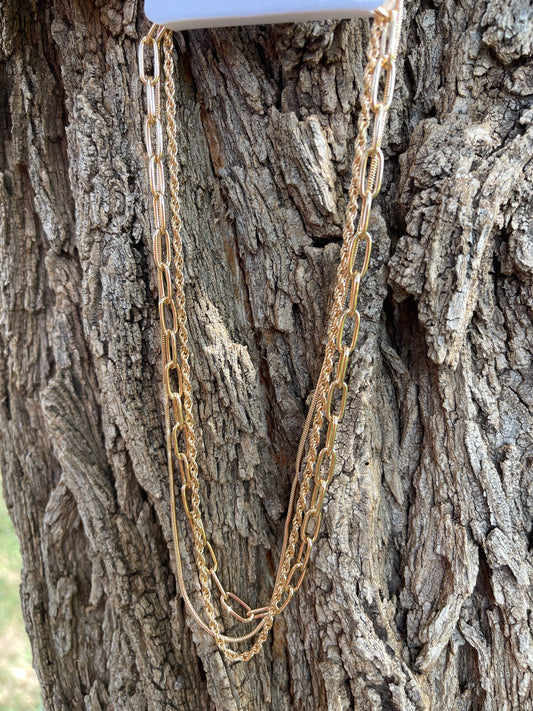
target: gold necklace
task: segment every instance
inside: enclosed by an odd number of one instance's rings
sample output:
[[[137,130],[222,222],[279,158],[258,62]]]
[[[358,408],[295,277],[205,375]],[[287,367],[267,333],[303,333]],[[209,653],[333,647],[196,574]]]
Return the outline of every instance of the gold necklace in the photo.
[[[145,123],[145,140],[149,161],[149,180],[153,201],[153,252],[158,284],[167,462],[169,480],[171,520],[179,589],[187,608],[200,627],[210,634],[229,660],[248,661],[261,650],[277,614],[283,611],[303,582],[312,549],[318,537],[325,494],[333,476],[336,462],[335,440],[338,426],[344,414],[348,391],[346,376],[350,356],[356,345],[361,320],[357,305],[360,283],[368,268],[372,244],[368,228],[371,205],[381,187],[384,159],[381,147],[386,117],[392,101],[396,70],[396,58],[403,12],[403,0],[396,0],[393,10],[381,8],[375,12],[367,55],[348,205],[323,363],[299,444],[285,527],[281,556],[270,602],[263,607],[253,608],[223,585],[219,578],[217,557],[206,536],[201,517],[195,429],[193,420],[187,325],[185,306],[176,132],[176,114],[172,31],[154,24],[138,46],[140,79],[146,88],[147,116]],[[190,525],[206,620],[195,609],[186,590],[181,559],[176,512],[176,469],[180,474],[182,504]],[[253,626],[248,633],[233,638],[222,633],[212,598],[214,590],[218,594],[221,607],[240,622]],[[165,203],[164,146],[161,104],[161,45],[163,45],[166,128],[171,220],[167,223]],[[255,642],[246,652],[236,652],[228,646],[254,638]],[[147,49],[152,53],[152,74],[145,72]],[[372,122],[372,139],[368,142],[369,129]]]

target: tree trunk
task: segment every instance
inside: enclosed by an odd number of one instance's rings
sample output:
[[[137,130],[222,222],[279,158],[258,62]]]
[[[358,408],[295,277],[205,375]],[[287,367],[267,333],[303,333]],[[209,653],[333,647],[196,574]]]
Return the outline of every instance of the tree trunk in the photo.
[[[249,663],[228,664],[185,610],[176,586],[164,444],[156,284],[151,251],[150,204],[142,130],[145,109],[136,56],[138,40],[149,26],[136,0],[7,0],[1,4],[0,218],[1,222],[0,447],[4,493],[22,546],[22,607],[47,711],[123,709],[312,710],[533,710],[532,557],[533,474],[532,295],[533,249],[533,8],[526,0],[444,0],[408,3],[386,146],[385,182],[370,221],[375,250],[361,291],[362,333],[350,368],[348,409],[339,431],[337,469],[325,503],[323,523],[304,585],[277,621],[264,651]],[[176,36],[179,59],[179,138],[186,282],[204,519],[227,586],[256,606],[267,603],[277,564],[299,436],[321,362],[346,201],[369,24],[365,20],[196,31]],[[185,576],[193,601],[200,602],[197,573],[186,553]]]

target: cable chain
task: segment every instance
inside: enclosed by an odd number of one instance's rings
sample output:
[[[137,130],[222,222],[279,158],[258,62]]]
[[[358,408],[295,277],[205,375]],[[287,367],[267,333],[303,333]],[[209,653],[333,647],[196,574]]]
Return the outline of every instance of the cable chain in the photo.
[[[185,302],[179,195],[178,159],[173,50],[173,32],[154,24],[139,45],[139,76],[146,89],[147,116],[144,127],[150,189],[153,197],[153,249],[158,285],[167,459],[174,547],[180,592],[193,617],[213,638],[229,660],[249,661],[262,648],[276,615],[283,611],[303,582],[313,546],[319,535],[325,494],[334,474],[336,462],[335,442],[338,426],[344,416],[348,392],[346,380],[350,355],[356,347],[361,317],[357,307],[360,284],[369,266],[372,242],[368,229],[371,206],[381,187],[384,163],[381,146],[387,113],[392,103],[396,71],[396,60],[403,10],[403,0],[397,0],[394,11],[378,10],[373,23],[364,74],[358,128],[343,238],[324,359],[311,406],[300,442],[279,567],[270,603],[263,607],[253,608],[233,592],[226,590],[219,578],[217,557],[207,537],[201,517],[196,442],[193,415]],[[181,478],[181,499],[191,530],[207,624],[199,615],[188,596],[184,582],[176,514],[175,462]],[[160,46],[163,41],[172,241],[169,234],[165,210],[165,181],[163,131],[160,94]],[[250,632],[239,637],[223,635],[211,597],[215,588],[222,608],[241,623],[259,622]],[[228,648],[228,644],[242,642],[257,635],[257,640],[248,651],[240,653]],[[152,49],[152,74],[147,74],[145,52]],[[300,466],[309,432],[310,436],[304,469],[300,476]],[[368,146],[369,128],[372,120],[372,138]],[[295,493],[298,485],[298,496],[292,515]],[[211,565],[206,560],[206,548]]]

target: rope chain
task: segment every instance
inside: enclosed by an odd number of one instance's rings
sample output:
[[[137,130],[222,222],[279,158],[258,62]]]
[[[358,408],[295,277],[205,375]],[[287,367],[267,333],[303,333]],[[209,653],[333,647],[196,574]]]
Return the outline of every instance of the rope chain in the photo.
[[[223,585],[218,575],[218,560],[205,532],[200,509],[199,478],[193,408],[185,301],[179,194],[177,130],[172,31],[154,24],[139,44],[139,75],[145,87],[147,112],[143,129],[148,159],[148,174],[153,203],[153,253],[157,274],[165,423],[165,437],[170,496],[171,523],[179,589],[187,608],[200,627],[210,634],[226,657],[233,661],[248,661],[262,649],[277,614],[283,611],[303,582],[313,547],[319,535],[325,494],[334,474],[336,463],[336,433],[346,408],[348,389],[346,381],[350,356],[356,347],[361,317],[357,307],[360,284],[369,266],[372,242],[368,227],[371,206],[381,187],[385,157],[381,147],[387,114],[392,102],[396,71],[396,61],[403,11],[403,0],[396,0],[394,10],[377,9],[372,27],[367,55],[345,224],[323,362],[298,449],[279,565],[270,601],[263,607],[253,608]],[[196,611],[185,586],[176,511],[176,472],[179,472],[181,501],[191,530],[195,561],[198,569],[201,595],[207,621]],[[217,594],[221,608],[241,623],[252,624],[252,629],[242,636],[228,636],[222,632],[212,597]],[[161,106],[161,44],[163,48],[167,155],[170,198],[170,226],[166,216],[163,124]],[[246,652],[236,652],[229,646],[258,636],[254,643]],[[145,69],[150,63],[145,54],[151,51],[151,75]],[[373,136],[368,142],[371,123]]]

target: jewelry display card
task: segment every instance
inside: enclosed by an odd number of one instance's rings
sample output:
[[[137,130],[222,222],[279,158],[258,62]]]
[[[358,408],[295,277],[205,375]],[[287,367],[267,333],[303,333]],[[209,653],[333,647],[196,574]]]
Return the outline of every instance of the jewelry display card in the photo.
[[[365,16],[370,16],[380,7],[391,9],[395,0],[196,0],[192,2],[185,2],[181,0],[145,0],[145,14],[153,22],[177,31],[200,28],[309,21],[329,19],[348,19]]]

